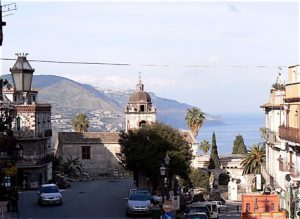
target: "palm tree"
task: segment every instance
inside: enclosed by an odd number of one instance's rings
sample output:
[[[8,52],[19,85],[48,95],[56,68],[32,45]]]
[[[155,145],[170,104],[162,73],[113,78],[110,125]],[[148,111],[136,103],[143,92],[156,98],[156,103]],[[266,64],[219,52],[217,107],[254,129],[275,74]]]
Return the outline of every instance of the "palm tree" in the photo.
[[[256,174],[261,173],[261,167],[265,161],[265,146],[260,144],[256,144],[252,146],[243,159],[241,163],[241,164],[243,168],[243,175],[246,174]]]
[[[82,113],[77,114],[73,119],[72,122],[74,128],[76,132],[87,132],[89,127],[89,123],[87,115]]]
[[[187,109],[187,113],[185,119],[187,123],[187,125],[189,129],[192,133],[195,138],[197,137],[199,130],[203,123],[205,119],[205,114],[199,108],[195,107]]]
[[[202,140],[199,147],[205,155],[206,155],[211,147],[210,143],[206,140],[204,140],[206,139]]]

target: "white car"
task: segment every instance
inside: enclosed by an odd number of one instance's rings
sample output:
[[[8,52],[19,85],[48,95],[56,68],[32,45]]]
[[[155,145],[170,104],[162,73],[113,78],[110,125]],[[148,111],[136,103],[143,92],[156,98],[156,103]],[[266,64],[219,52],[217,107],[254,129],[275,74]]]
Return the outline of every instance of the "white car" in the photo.
[[[53,204],[57,204],[61,205],[62,203],[62,195],[60,191],[57,186],[58,185],[52,184],[44,184],[42,185],[41,185],[40,189],[38,192],[38,203],[41,205]]]
[[[219,212],[224,211],[228,212],[229,208],[229,207],[223,204],[222,201],[211,201],[216,204]]]
[[[148,190],[142,189],[130,189],[129,193],[128,198],[123,198],[127,201],[126,204],[126,216],[128,216],[136,214],[150,214],[151,212],[151,194]]]

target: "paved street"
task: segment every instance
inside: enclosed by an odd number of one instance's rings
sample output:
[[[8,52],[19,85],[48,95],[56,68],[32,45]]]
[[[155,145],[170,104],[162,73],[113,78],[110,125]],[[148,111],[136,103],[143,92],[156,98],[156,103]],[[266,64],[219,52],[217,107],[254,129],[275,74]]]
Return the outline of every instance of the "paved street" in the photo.
[[[125,218],[125,202],[123,198],[127,196],[128,189],[133,187],[133,183],[132,180],[126,179],[114,179],[108,180],[100,180],[85,182],[73,182],[71,188],[63,192],[63,200],[64,202],[62,206],[50,206],[42,207],[37,204],[37,191],[29,191],[20,193],[19,210],[19,219],[52,219],[69,218],[84,219],[109,218],[118,219]],[[220,215],[219,219],[226,218],[236,219],[240,218],[239,214],[232,212],[225,212]],[[141,219],[150,217],[137,217]]]

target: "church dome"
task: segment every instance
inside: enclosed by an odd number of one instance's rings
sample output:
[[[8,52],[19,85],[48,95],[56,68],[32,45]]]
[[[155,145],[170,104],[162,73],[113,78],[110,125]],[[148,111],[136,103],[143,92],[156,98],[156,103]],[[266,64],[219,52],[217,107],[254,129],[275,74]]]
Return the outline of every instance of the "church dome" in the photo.
[[[151,98],[150,96],[147,92],[143,91],[138,90],[140,91],[136,91],[130,96],[129,101],[129,103],[134,103],[138,102],[151,103]]]
[[[146,92],[144,90],[144,86],[141,80],[141,78],[136,86],[136,89],[134,93],[130,96],[129,100],[129,104],[132,103],[151,103],[151,99],[150,95]]]

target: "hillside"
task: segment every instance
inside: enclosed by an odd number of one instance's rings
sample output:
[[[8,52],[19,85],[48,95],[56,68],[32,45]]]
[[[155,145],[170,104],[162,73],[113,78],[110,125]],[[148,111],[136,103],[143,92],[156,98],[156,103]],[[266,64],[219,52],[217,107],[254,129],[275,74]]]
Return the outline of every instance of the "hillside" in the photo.
[[[124,129],[124,110],[130,95],[135,91],[133,90],[128,90],[124,91],[116,90],[104,90],[100,88],[95,88],[87,84],[81,84],[72,80],[63,77],[48,75],[34,75],[32,85],[33,88],[37,88],[39,92],[38,98],[40,102],[49,102],[52,106],[52,120],[53,128],[63,131],[69,131],[72,129],[71,120],[78,112],[86,113],[89,117],[91,131],[100,131],[120,130]],[[166,123],[178,128],[186,128],[184,119],[187,108],[191,107],[190,105],[173,100],[159,97],[152,93],[150,93],[153,103],[157,109],[157,115],[158,121]],[[204,125],[214,125],[223,124],[222,121],[207,114],[207,120]],[[10,75],[5,75],[4,78],[11,80]]]

